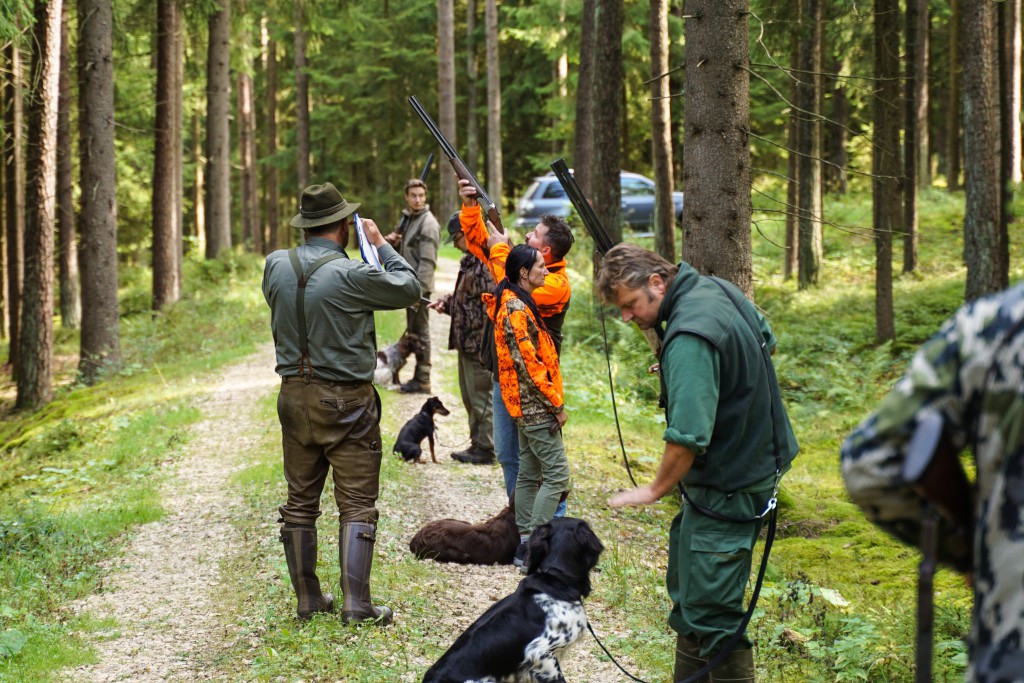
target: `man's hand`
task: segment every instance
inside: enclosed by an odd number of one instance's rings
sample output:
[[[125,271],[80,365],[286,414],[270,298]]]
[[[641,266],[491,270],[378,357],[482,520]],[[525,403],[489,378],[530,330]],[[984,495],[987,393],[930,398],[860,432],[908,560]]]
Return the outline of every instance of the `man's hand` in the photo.
[[[508,235],[504,233],[495,232],[489,236],[487,243],[488,250],[492,248],[497,244],[502,243],[511,245],[511,241]]]
[[[658,500],[658,496],[655,494],[650,485],[647,485],[620,492],[608,500],[609,506],[614,508],[628,506],[639,506],[652,504]]]
[[[478,202],[476,198],[476,189],[469,180],[459,179],[459,194],[462,196],[463,206],[470,207],[477,206]]]
[[[384,240],[394,248],[397,250],[401,241],[402,235],[395,232],[392,232],[385,236],[384,235]]]
[[[371,219],[365,218],[361,218],[361,224],[366,238],[369,243],[378,248],[384,245],[386,241],[380,232],[375,222]]]
[[[436,311],[442,314],[447,314],[448,303],[451,295],[447,295],[427,304],[428,308]]]
[[[562,410],[555,414],[554,416],[558,423],[560,429],[565,425],[568,419],[568,415],[563,404]]]

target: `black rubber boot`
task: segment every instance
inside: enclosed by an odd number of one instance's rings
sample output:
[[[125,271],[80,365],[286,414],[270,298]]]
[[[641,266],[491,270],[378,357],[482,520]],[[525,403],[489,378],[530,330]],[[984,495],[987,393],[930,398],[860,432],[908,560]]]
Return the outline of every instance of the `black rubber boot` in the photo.
[[[334,607],[334,595],[322,593],[320,583],[316,573],[317,549],[317,532],[315,526],[284,523],[280,532],[280,540],[283,544],[291,581],[298,600],[297,615],[299,619],[306,620],[316,613],[332,612]]]
[[[707,664],[708,660],[699,656],[700,646],[699,641],[693,638],[677,635],[675,666],[673,677],[673,681],[683,681],[694,674]],[[697,679],[696,683],[710,683],[711,679],[707,674]]]
[[[755,674],[753,652],[752,648],[733,650],[710,674],[712,683],[755,683]]]
[[[339,547],[341,571],[341,584],[343,595],[342,620],[347,624],[370,622],[382,626],[391,623],[393,616],[392,610],[386,606],[374,607],[371,600],[369,582],[373,558],[376,528],[374,524],[351,522],[341,525]]]

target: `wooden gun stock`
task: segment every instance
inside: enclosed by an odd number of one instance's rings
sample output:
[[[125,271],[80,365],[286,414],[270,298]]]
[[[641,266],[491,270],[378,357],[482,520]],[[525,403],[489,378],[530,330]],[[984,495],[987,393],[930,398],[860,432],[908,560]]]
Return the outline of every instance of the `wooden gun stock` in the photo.
[[[477,198],[488,217],[500,233],[505,232],[497,205],[491,200],[474,175],[467,166],[430,116],[425,110],[415,96],[411,96],[408,101],[440,146],[442,151],[449,160],[456,174],[460,179],[469,181],[475,189]]]

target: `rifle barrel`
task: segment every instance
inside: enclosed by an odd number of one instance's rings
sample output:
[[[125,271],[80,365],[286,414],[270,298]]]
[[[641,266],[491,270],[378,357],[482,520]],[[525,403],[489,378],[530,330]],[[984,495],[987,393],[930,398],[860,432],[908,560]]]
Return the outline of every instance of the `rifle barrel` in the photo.
[[[415,96],[410,96],[409,102],[441,147],[446,156],[450,159],[459,157],[457,153],[451,146],[434,121],[418,101]]]
[[[614,246],[604,229],[593,229],[600,225],[600,221],[563,159],[560,158],[551,164],[552,169],[567,195],[594,241],[597,249],[603,255]]]

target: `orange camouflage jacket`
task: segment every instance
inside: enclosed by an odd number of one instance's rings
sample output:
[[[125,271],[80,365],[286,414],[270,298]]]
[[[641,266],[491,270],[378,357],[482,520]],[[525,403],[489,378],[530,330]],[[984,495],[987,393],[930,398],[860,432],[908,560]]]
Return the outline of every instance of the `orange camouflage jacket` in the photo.
[[[554,420],[552,413],[564,404],[563,386],[557,354],[551,336],[540,328],[533,314],[523,301],[510,290],[505,290],[498,306],[493,294],[483,294],[482,298],[493,321],[498,369],[498,378],[504,403],[514,421],[523,426],[547,424]]]

